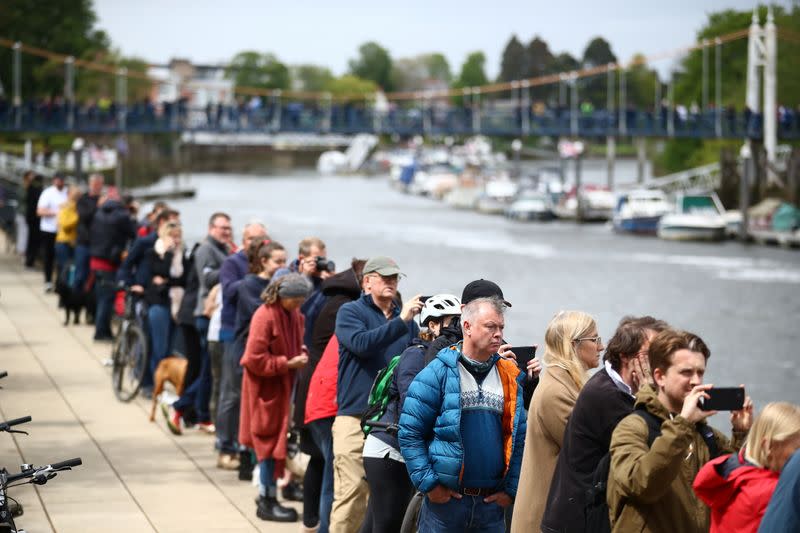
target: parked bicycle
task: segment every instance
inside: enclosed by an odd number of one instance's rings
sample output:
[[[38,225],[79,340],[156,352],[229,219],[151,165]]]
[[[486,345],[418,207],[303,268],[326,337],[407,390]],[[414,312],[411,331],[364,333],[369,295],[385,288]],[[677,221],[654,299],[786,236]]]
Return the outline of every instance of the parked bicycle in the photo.
[[[125,288],[125,308],[121,323],[113,344],[112,355],[112,385],[115,395],[120,401],[129,402],[136,396],[140,389],[149,363],[149,345],[147,336],[142,326],[143,322],[137,309],[138,297],[129,288]]]

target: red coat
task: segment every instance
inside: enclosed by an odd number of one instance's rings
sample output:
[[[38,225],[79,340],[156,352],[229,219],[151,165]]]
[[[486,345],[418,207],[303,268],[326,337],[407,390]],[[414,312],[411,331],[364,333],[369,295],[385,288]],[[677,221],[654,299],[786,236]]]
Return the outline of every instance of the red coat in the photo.
[[[705,464],[696,477],[693,485],[696,495],[711,508],[711,533],[756,532],[779,478],[779,473],[765,468],[757,467],[745,461],[743,448],[739,453],[719,457]]]
[[[339,346],[335,333],[330,339],[316,368],[309,383],[305,414],[305,423],[308,424],[313,421],[325,418],[334,417],[337,412],[337,389]]]
[[[261,305],[253,315],[245,351],[240,363],[244,369],[242,382],[239,442],[254,450],[259,461],[269,458],[276,459],[276,478],[281,475],[286,454],[289,417],[294,371],[288,368],[288,360],[301,353],[304,319],[299,310],[288,313],[277,303],[272,305]]]

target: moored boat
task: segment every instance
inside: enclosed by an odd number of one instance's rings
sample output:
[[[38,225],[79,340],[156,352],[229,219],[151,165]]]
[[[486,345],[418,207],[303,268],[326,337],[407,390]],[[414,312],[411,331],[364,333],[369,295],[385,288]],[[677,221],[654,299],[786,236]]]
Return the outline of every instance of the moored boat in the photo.
[[[660,238],[670,240],[688,240],[719,241],[725,239],[727,222],[724,216],[725,210],[716,194],[712,193],[679,193],[676,198],[674,212],[664,215],[659,222],[657,234]]]

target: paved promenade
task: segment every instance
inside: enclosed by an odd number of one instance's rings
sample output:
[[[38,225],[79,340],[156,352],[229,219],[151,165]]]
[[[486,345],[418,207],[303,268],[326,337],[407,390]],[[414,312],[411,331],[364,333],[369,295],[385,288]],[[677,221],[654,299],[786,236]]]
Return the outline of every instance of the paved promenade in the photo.
[[[183,436],[174,437],[166,428],[160,413],[154,424],[148,421],[149,401],[139,398],[128,404],[118,402],[111,391],[109,368],[102,366],[110,351],[110,345],[93,343],[91,327],[84,325],[65,327],[54,294],[44,294],[41,272],[23,271],[17,258],[6,253],[2,242],[0,257],[0,368],[10,374],[0,382],[0,420],[30,415],[33,421],[18,428],[30,432],[29,436],[0,434],[0,464],[17,473],[21,463],[45,464],[80,456],[84,465],[60,474],[41,488],[28,485],[9,491],[24,507],[24,514],[16,524],[30,533],[147,532],[248,531],[297,532],[301,523],[285,524],[260,521],[255,515],[255,486],[238,480],[235,473],[217,469],[212,436],[188,429]]]

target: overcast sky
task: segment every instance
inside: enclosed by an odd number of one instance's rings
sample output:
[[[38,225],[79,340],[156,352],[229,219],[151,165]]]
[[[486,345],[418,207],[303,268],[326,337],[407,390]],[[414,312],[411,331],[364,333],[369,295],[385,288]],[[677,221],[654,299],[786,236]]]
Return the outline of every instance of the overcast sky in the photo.
[[[579,58],[591,37],[602,36],[610,41],[613,50],[622,61],[637,53],[654,54],[693,43],[699,30],[707,20],[708,13],[728,8],[751,9],[758,2],[743,0],[496,0],[406,0],[393,2],[374,0],[284,0],[280,2],[263,0],[94,0],[100,27],[108,32],[114,45],[126,55],[135,55],[154,63],[165,63],[174,57],[186,58],[199,63],[227,63],[238,51],[253,50],[274,53],[287,64],[312,63],[329,67],[337,74],[342,74],[362,43],[373,40],[387,48],[394,59],[430,52],[444,52],[455,75],[469,52],[480,50],[487,55],[487,74],[493,79],[498,73],[502,51],[513,33],[526,45],[536,34],[548,42],[552,52],[566,51]],[[670,60],[655,65],[662,73],[668,69]],[[789,0],[778,2],[788,6]]]

